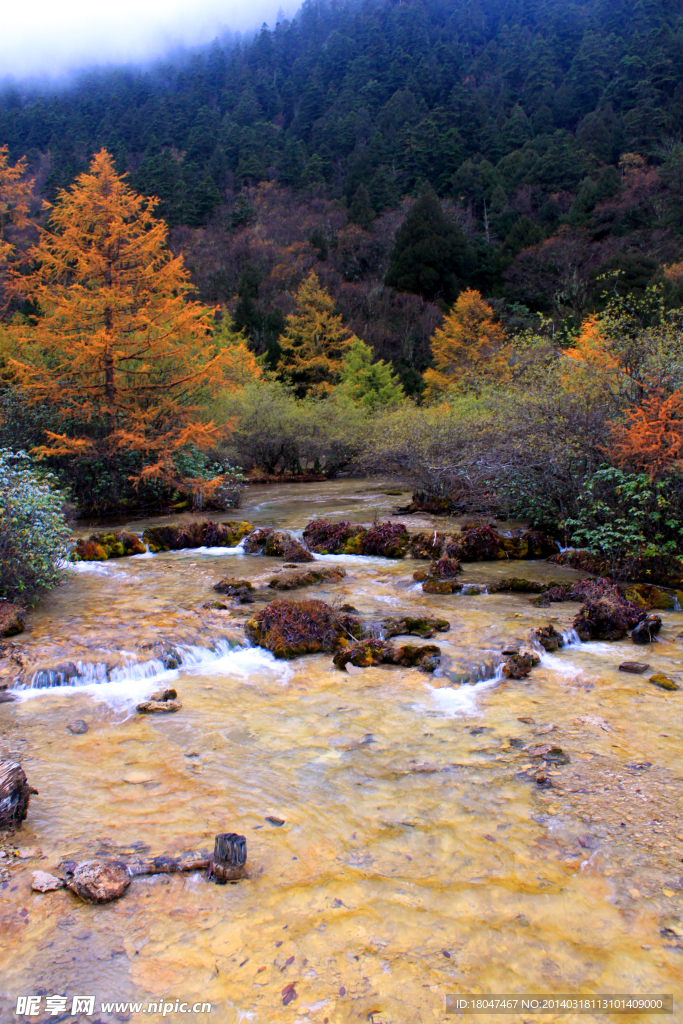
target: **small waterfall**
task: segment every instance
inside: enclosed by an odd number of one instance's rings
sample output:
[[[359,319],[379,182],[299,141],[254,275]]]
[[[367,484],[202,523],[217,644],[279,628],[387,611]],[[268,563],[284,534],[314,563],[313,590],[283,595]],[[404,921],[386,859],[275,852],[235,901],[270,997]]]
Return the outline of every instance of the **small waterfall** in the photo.
[[[113,665],[104,661],[88,662],[77,660],[39,669],[22,675],[12,689],[20,691],[24,690],[47,689],[58,687],[82,687],[96,684],[138,682],[146,681],[164,676],[176,678],[179,668],[190,669],[221,660],[235,650],[227,640],[220,639],[210,648],[188,645],[179,645],[173,649],[172,655],[165,658],[152,658],[139,662],[134,655],[129,655],[123,664]]]
[[[580,646],[582,643],[578,634],[574,628],[570,628],[562,631],[562,635],[565,647],[572,646]]]
[[[673,599],[674,601],[673,610],[677,612],[679,612],[683,610],[681,607],[676,594],[675,593]]]

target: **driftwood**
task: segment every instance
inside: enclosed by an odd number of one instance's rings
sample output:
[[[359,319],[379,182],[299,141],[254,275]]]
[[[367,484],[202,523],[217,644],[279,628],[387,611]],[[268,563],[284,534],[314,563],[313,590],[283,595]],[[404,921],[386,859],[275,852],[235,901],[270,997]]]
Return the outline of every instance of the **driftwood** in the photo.
[[[65,884],[84,899],[91,902],[100,902],[79,889],[77,882],[85,867],[89,869],[94,865],[111,870],[119,881],[123,875],[129,881],[134,878],[162,874],[189,873],[199,871],[206,872],[206,877],[220,884],[245,877],[247,853],[246,837],[233,833],[216,835],[214,853],[192,851],[175,857],[164,855],[148,859],[125,862],[121,861],[110,861],[105,864],[98,861],[90,861],[80,864],[70,861],[64,863]],[[90,875],[92,871],[87,870],[84,877],[90,887]],[[124,892],[126,887],[110,898],[116,898]]]
[[[20,828],[22,821],[26,819],[31,794],[38,794],[37,790],[29,786],[25,773],[18,763],[11,761],[1,761],[0,766],[0,828],[5,829]]]

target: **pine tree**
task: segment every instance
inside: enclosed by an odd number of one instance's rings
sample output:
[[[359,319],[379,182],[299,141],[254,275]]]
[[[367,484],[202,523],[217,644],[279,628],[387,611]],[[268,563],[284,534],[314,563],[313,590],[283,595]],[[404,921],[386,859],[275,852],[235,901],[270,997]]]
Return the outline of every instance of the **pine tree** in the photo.
[[[355,337],[349,329],[343,325],[341,315],[334,315],[334,300],[320,284],[317,275],[313,271],[297,290],[297,310],[288,316],[285,330],[279,341],[282,352],[278,368],[281,377],[295,386],[297,395],[302,397],[309,393],[320,396],[327,395],[339,381],[343,359]]]
[[[242,344],[213,344],[214,321],[209,309],[187,298],[192,287],[181,256],[174,257],[166,247],[167,225],[152,214],[157,202],[135,194],[115,172],[110,155],[102,149],[69,191],[60,192],[49,223],[30,253],[34,272],[17,281],[17,287],[40,311],[29,326],[13,324],[10,330],[16,348],[12,364],[15,382],[28,403],[49,407],[55,423],[37,450],[41,456],[68,460],[72,468],[79,462],[96,462],[114,475],[121,464],[137,466],[136,483],[152,481],[174,485],[179,484],[178,454],[212,445],[218,430],[202,416],[201,403],[219,388],[241,384],[259,374],[254,358]]]
[[[365,230],[369,230],[375,218],[375,212],[371,204],[369,192],[365,185],[361,184],[356,191],[349,207],[348,217],[349,221],[357,224]]]
[[[492,308],[475,289],[467,289],[460,296],[441,327],[435,332],[431,346],[435,367],[427,370],[424,375],[428,397],[434,397],[452,390],[462,391],[473,390],[478,392],[485,384],[504,379],[509,375],[507,351],[502,327],[494,321]]]
[[[448,305],[455,300],[462,280],[470,271],[471,255],[467,240],[460,228],[446,220],[438,199],[431,188],[427,188],[413,207],[397,232],[385,283],[399,290],[418,294],[428,299],[442,298]]]
[[[348,393],[352,400],[372,412],[378,408],[397,404],[404,396],[403,387],[390,365],[383,360],[372,363],[372,349],[360,339],[355,338],[349,346],[343,361],[340,377],[343,389]]]

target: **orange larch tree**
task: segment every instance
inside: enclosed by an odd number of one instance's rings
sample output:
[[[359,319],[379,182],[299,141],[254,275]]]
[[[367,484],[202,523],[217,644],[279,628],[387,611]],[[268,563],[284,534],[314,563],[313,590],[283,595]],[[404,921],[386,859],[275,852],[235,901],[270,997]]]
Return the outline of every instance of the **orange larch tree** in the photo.
[[[427,370],[424,375],[428,397],[433,397],[452,391],[478,391],[487,384],[509,379],[509,352],[505,345],[505,338],[503,328],[495,322],[492,308],[475,289],[468,289],[461,293],[451,311],[445,319],[442,327],[436,330],[431,345],[435,367]]]
[[[0,147],[0,274],[4,270],[14,248],[6,237],[6,229],[9,224],[21,227],[26,223],[33,182],[25,179],[26,169],[26,160],[22,159],[13,165],[9,164],[7,145]]]
[[[659,390],[645,397],[641,405],[627,411],[624,420],[611,424],[612,434],[611,444],[604,449],[614,464],[634,470],[648,473],[651,481],[683,469],[683,392],[678,390],[667,396]]]
[[[15,384],[28,402],[49,408],[54,429],[47,431],[38,454],[75,463],[95,461],[109,472],[124,464],[135,483],[154,481],[174,487],[181,483],[178,453],[204,449],[216,440],[218,428],[202,414],[202,405],[220,388],[239,386],[260,373],[255,360],[245,346],[215,344],[212,310],[190,299],[191,285],[181,256],[174,257],[167,247],[167,225],[153,214],[157,201],[135,194],[115,171],[110,155],[102,149],[70,190],[60,191],[47,228],[29,254],[34,271],[15,282],[18,292],[34,302],[40,313],[27,325],[11,325],[16,350],[12,362]]]
[[[309,393],[323,398],[339,382],[344,357],[352,342],[357,340],[353,332],[344,326],[341,315],[334,315],[334,300],[321,285],[316,274],[311,272],[298,288],[296,311],[287,317],[286,329],[279,341],[282,351],[281,358],[278,368],[281,376],[296,387],[298,395],[302,397]]]

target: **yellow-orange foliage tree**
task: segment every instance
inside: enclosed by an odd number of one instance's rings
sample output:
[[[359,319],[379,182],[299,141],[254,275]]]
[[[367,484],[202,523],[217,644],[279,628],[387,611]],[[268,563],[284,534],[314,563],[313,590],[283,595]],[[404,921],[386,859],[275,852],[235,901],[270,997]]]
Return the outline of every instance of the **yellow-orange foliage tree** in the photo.
[[[503,328],[495,322],[492,308],[476,289],[468,289],[461,293],[441,327],[434,334],[431,346],[435,367],[428,369],[423,376],[427,385],[427,397],[433,398],[451,391],[479,391],[488,384],[508,379],[509,375],[508,356]]]
[[[344,357],[351,343],[357,340],[354,334],[343,324],[341,315],[334,315],[334,300],[321,285],[316,274],[311,272],[297,290],[297,309],[287,317],[286,329],[279,341],[282,351],[278,369],[282,377],[295,386],[300,398],[309,393],[323,398],[339,382]]]
[[[8,146],[0,147],[0,272],[3,270],[12,252],[13,247],[6,237],[5,231],[8,224],[12,223],[19,227],[23,226],[26,221],[29,208],[29,202],[33,181],[25,180],[26,164],[25,158],[10,166],[8,156]]]
[[[31,274],[16,281],[17,290],[36,304],[40,314],[28,325],[12,325],[16,353],[12,362],[15,384],[28,402],[48,407],[54,422],[37,451],[42,456],[68,460],[73,475],[78,465],[98,465],[108,474],[125,472],[132,482],[180,486],[183,482],[178,453],[204,449],[215,441],[218,429],[202,415],[202,405],[218,388],[238,386],[260,372],[246,346],[214,344],[214,322],[210,309],[190,299],[191,284],[181,256],[175,258],[166,246],[167,225],[153,214],[157,201],[139,196],[116,174],[110,155],[102,149],[70,190],[60,191],[48,225],[29,254],[34,268]]]
[[[605,452],[615,464],[649,474],[651,480],[663,477],[674,471],[680,472],[683,467],[683,392],[678,390],[667,396],[658,390],[644,398],[640,406],[627,410],[624,419],[612,424],[612,439]]]

